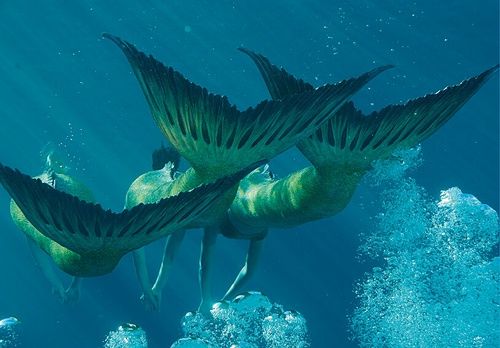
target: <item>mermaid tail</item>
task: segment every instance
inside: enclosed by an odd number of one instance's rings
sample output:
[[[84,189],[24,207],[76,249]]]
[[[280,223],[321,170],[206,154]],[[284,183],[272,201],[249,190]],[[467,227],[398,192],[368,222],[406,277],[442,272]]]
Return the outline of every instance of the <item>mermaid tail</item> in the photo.
[[[330,119],[309,137],[298,143],[298,147],[314,166],[305,168],[279,180],[268,180],[258,183],[247,181],[249,185],[241,185],[236,198],[230,208],[229,217],[234,226],[240,231],[253,230],[257,231],[270,227],[291,227],[307,222],[335,215],[347,205],[364,173],[369,169],[373,160],[390,156],[397,147],[411,147],[432,134],[457,112],[462,105],[480,88],[498,67],[496,66],[459,84],[401,105],[392,105],[366,117],[349,101]],[[286,98],[289,93],[302,93],[313,88],[310,84],[296,78],[273,65],[264,57],[246,49],[241,49],[253,59],[261,73],[272,97],[277,99]]]
[[[0,182],[33,226],[44,235],[70,250],[82,255],[123,255],[130,251],[141,247],[184,227],[203,213],[224,196],[225,192],[261,163],[258,163],[234,174],[175,196],[163,199],[154,204],[141,204],[131,209],[118,213],[103,209],[100,205],[86,202],[74,196],[57,190],[48,185],[10,168],[0,164]]]
[[[409,148],[419,143],[431,135],[443,125],[472,97],[498,68],[497,65],[454,86],[449,86],[435,93],[411,100],[401,105],[390,105],[365,117],[351,102],[346,103],[337,111],[336,115],[328,120],[310,136],[298,143],[298,148],[313,165],[318,168],[326,166],[348,166],[353,169],[365,170],[369,168],[372,161],[388,157],[398,148]],[[251,57],[257,66],[273,99],[282,99],[291,94],[302,93],[313,89],[313,86],[299,79],[270,63],[268,59],[261,55],[246,49],[239,49]]]
[[[388,67],[380,67],[362,75],[333,85],[327,85],[282,98],[278,101],[265,101],[245,111],[240,111],[228,102],[227,98],[210,93],[205,89],[189,81],[178,72],[139,51],[131,44],[117,37],[107,34],[102,35],[111,40],[123,51],[129,62],[145,95],[155,121],[170,142],[201,176],[214,178],[241,169],[256,161],[272,158],[312,133],[327,120],[356,92],[369,81]]]

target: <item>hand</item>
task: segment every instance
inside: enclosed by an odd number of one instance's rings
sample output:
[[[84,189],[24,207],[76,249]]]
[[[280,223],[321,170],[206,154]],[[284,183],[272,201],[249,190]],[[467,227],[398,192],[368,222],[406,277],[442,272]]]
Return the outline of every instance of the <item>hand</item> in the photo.
[[[79,286],[75,286],[71,285],[66,289],[65,294],[65,298],[64,303],[73,304],[77,302],[78,302],[80,295],[80,288]]]
[[[140,299],[143,303],[144,306],[147,311],[158,311],[159,309],[159,302],[158,298],[154,295],[152,291],[146,291],[140,298]]]
[[[159,288],[154,285],[152,288],[152,294],[156,301],[157,305],[157,309],[158,313],[160,311],[162,296],[162,289]]]

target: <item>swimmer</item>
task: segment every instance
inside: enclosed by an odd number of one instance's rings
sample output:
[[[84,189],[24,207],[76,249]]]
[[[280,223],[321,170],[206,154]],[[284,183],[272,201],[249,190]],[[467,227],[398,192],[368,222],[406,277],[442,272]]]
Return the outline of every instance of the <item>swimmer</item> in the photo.
[[[152,203],[156,202],[165,196],[165,192],[173,182],[178,173],[178,169],[181,158],[179,153],[172,147],[164,147],[162,144],[161,148],[154,151],[152,157],[152,171],[143,174],[133,181],[126,195],[125,208],[129,209],[141,203]],[[173,259],[179,246],[184,238],[185,230],[181,229],[172,233],[167,238],[160,268],[154,284],[151,284],[147,267],[145,250],[142,248],[138,249],[133,252],[134,263],[138,279],[143,293],[141,299],[146,309],[152,311],[159,311],[161,300],[162,290],[167,280]]]
[[[76,257],[73,252],[44,236],[26,218],[14,200],[10,201],[10,209],[11,217],[15,225],[25,234],[28,245],[38,267],[51,286],[53,294],[63,303],[73,303],[79,300],[81,285],[81,278],[75,276],[68,287],[64,288],[61,280],[57,275],[53,267],[53,264],[44,250],[50,250],[50,253],[56,255],[64,255],[68,259]],[[68,169],[56,154],[53,149],[49,149],[45,159],[45,167],[43,173],[36,177],[36,178],[58,190],[69,193],[80,198],[88,202],[93,202],[94,198],[91,192],[84,184],[67,174]]]
[[[60,269],[69,274],[78,277],[87,277],[103,275],[112,271],[124,255],[184,227],[207,212],[214,205],[218,205],[225,196],[227,191],[233,187],[250,171],[260,164],[257,163],[240,171],[222,178],[212,183],[201,185],[189,191],[163,199],[153,204],[140,204],[132,209],[117,213],[105,210],[100,206],[80,199],[76,196],[56,189],[57,187],[83,196],[84,188],[72,178],[58,176],[54,187],[0,164],[0,181],[19,209],[14,208],[15,220],[21,229],[38,247],[48,254]]]
[[[298,143],[298,148],[313,165],[293,173],[282,179],[273,179],[266,169],[257,169],[241,182],[236,196],[223,222],[214,231],[212,237],[203,240],[200,271],[205,273],[205,277],[200,277],[202,289],[210,287],[210,276],[215,239],[218,232],[230,238],[248,240],[249,244],[245,264],[223,299],[231,299],[239,292],[255,270],[264,239],[269,228],[290,228],[312,221],[332,216],[344,209],[351,199],[362,177],[371,167],[373,160],[389,158],[396,149],[413,147],[434,133],[456,113],[481,87],[497,69],[498,65],[476,76],[432,94],[409,101],[402,105],[390,105],[368,116],[363,115],[351,101],[347,103],[314,134]],[[273,65],[263,56],[246,49],[240,49],[253,59],[262,75],[273,99],[287,98],[291,94],[314,90],[311,85],[290,75],[284,70]],[[209,289],[201,303],[206,302],[205,312],[213,302]]]
[[[310,135],[332,116],[355,93],[374,77],[392,66],[382,66],[360,76],[331,85],[327,85],[275,101],[265,101],[245,111],[240,111],[228,102],[227,98],[210,93],[205,89],[190,82],[174,69],[165,66],[151,56],[146,55],[138,50],[130,43],[109,34],[102,35],[116,44],[127,58],[148,102],[154,120],[173,147],[188,161],[191,167],[162,189],[161,197],[167,197],[192,188],[238,170],[258,161],[270,159],[294,145],[299,141]],[[238,185],[235,185],[218,204],[190,224],[185,228],[204,228],[206,241],[203,245],[209,243],[213,234],[213,227],[221,223],[236,194]],[[206,272],[200,272],[200,277],[205,277]]]

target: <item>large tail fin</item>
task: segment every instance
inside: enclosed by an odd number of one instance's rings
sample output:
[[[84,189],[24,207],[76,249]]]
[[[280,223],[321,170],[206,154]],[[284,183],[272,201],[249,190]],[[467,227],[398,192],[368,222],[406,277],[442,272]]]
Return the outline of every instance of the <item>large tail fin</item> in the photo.
[[[83,201],[74,196],[57,190],[48,185],[10,168],[0,164],[0,182],[11,196],[26,217],[38,231],[63,246],[80,254],[102,252],[122,254],[143,246],[176,230],[181,229],[206,211],[224,197],[224,193],[236,184],[251,171],[263,163],[259,162],[243,170],[212,183],[200,186],[190,191],[164,199],[154,204],[142,204],[120,213],[114,213],[109,210],[104,210],[101,206]]]
[[[373,160],[385,158],[391,155],[396,149],[413,147],[430,136],[448,121],[481,87],[499,66],[495,66],[454,86],[449,86],[435,93],[411,100],[401,105],[390,105],[365,117],[351,102],[347,103],[338,111],[336,116],[328,121],[312,135],[298,144],[298,148],[315,166],[334,165],[347,165],[353,168],[368,169]]]
[[[256,65],[264,81],[273,100],[281,100],[295,94],[313,90],[315,88],[310,84],[290,74],[284,68],[279,68],[271,63],[266,57],[260,54],[243,47],[237,49],[248,55]],[[393,66],[385,66],[389,68]]]
[[[179,73],[139,51],[131,44],[112,35],[104,34],[103,36],[113,41],[123,52],[129,61],[148,102],[156,123],[170,142],[193,167],[199,173],[208,172],[223,175],[237,170],[262,159],[271,158],[295,144],[301,139],[311,134],[335,112],[351,96],[370,80],[388,67],[381,67],[355,78],[290,96],[279,101],[265,101],[254,107],[242,112],[228,102],[227,98],[210,93],[205,89],[190,82]]]
[[[402,105],[392,105],[385,108],[368,116],[363,115],[361,111],[357,110],[352,102],[346,103],[337,111],[336,115],[328,120],[308,138],[299,142],[298,147],[301,151],[315,166],[348,165],[354,169],[367,169],[373,160],[390,156],[395,149],[403,147],[412,147],[431,135],[445,123],[471,98],[497,69],[498,65],[455,86],[450,86],[433,94],[411,100]],[[258,68],[273,99],[281,99],[291,94],[314,89],[311,85],[295,77],[270,63],[268,59],[247,49],[239,49],[251,57]]]

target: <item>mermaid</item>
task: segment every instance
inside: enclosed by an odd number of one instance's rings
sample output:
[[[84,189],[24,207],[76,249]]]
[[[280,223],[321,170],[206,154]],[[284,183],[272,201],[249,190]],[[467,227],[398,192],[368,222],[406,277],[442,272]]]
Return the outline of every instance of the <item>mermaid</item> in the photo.
[[[311,221],[335,215],[347,205],[364,173],[369,170],[372,161],[390,156],[395,149],[414,146],[429,136],[446,122],[481,86],[496,68],[492,68],[480,75],[465,81],[459,85],[410,101],[403,105],[392,105],[366,117],[349,102],[333,112],[327,122],[307,138],[300,141],[297,146],[314,165],[292,174],[285,179],[275,180],[267,169],[258,169],[245,178],[240,184],[235,198],[229,210],[217,219],[203,225],[205,230],[202,242],[199,277],[202,299],[199,310],[206,312],[213,302],[210,283],[215,242],[218,232],[227,237],[248,240],[249,244],[245,264],[223,299],[233,297],[253,273],[257,264],[263,241],[270,227],[283,228],[296,226]],[[296,78],[273,65],[264,57],[246,49],[241,50],[252,58],[261,72],[274,100],[283,100],[315,89],[309,84]],[[150,293],[152,308],[158,308],[163,286],[175,254],[184,234],[180,230],[177,235],[173,235],[167,240],[159,274],[151,290],[142,290]],[[142,76],[146,67],[138,68],[138,52],[128,44],[118,41],[130,61],[139,81],[145,80]],[[153,187],[162,186],[161,190],[170,190],[176,183],[171,181],[168,173],[161,174],[164,179],[157,181]],[[153,104],[150,93],[151,85],[145,84],[143,88],[154,115],[155,111],[152,105],[161,105],[158,101]],[[138,264],[144,269],[137,274],[147,275],[143,253]],[[142,191],[131,186],[127,199]],[[193,165],[195,171],[203,171],[202,161]],[[185,142],[185,134],[181,134],[176,138],[179,143]],[[161,70],[149,69],[160,75]],[[171,116],[171,126],[177,119]],[[210,158],[205,158],[205,162],[210,166]],[[151,195],[146,192],[146,199],[151,199]],[[190,156],[189,151],[184,150],[183,154]],[[168,193],[162,192],[157,198]],[[168,129],[163,132],[168,136]],[[147,285],[148,281],[141,283]]]
[[[155,122],[171,144],[191,166],[187,171],[177,176],[175,180],[169,180],[169,173],[159,171],[145,175],[152,180],[153,185],[133,185],[127,195],[127,207],[164,198],[235,171],[261,160],[270,159],[289,148],[315,131],[346,103],[350,97],[375,76],[392,66],[384,66],[348,80],[299,93],[279,100],[262,102],[255,107],[240,111],[229,103],[226,97],[211,94],[205,89],[190,82],[179,73],[136,49],[132,44],[109,34],[102,34],[120,48],[128,60],[146,98]],[[216,227],[223,221],[239,187],[235,185],[233,189],[228,191],[224,200],[185,228],[204,228],[203,247],[205,256],[211,250],[208,246],[215,241]],[[141,284],[147,285],[149,281],[145,267],[145,256],[143,250],[135,252],[137,271]],[[167,259],[171,258],[183,235],[181,231],[167,240]],[[144,296],[153,308],[158,305],[158,291],[154,294],[143,286]],[[200,274],[201,279],[210,278],[202,263]],[[210,300],[201,302],[200,308],[207,308],[212,305]],[[208,294],[210,286],[203,286],[202,293]],[[208,282],[201,280],[202,286]],[[211,296],[201,296],[205,299]]]
[[[62,173],[50,172],[42,174],[41,178],[33,178],[0,164],[0,182],[15,202],[12,206],[12,216],[16,224],[36,246],[45,252],[61,270],[76,277],[87,277],[103,275],[112,271],[124,255],[184,227],[201,216],[224,198],[227,191],[236,185],[245,175],[260,163],[257,163],[233,174],[184,192],[160,200],[153,204],[142,204],[120,213],[115,213],[82,199],[91,199],[90,193],[81,183]]]
[[[11,217],[15,225],[25,234],[28,245],[33,256],[43,275],[49,282],[52,288],[52,293],[60,300],[64,303],[69,302],[75,302],[79,299],[81,283],[81,278],[77,276],[72,277],[70,285],[65,289],[60,279],[54,269],[49,257],[45,254],[53,255],[52,260],[57,263],[65,262],[73,262],[71,260],[78,259],[78,255],[72,251],[55,242],[42,234],[28,221],[19,207],[12,199],[10,205],[10,211]],[[71,194],[87,202],[94,202],[94,197],[90,190],[82,183],[68,174],[68,168],[55,153],[49,144],[45,158],[45,166],[43,172],[35,178],[55,189]]]
[[[257,169],[241,181],[235,198],[223,220],[217,225],[210,228],[211,234],[206,234],[202,241],[202,251],[200,257],[200,286],[202,290],[202,304],[199,309],[206,312],[213,302],[210,289],[212,266],[216,236],[220,233],[228,238],[248,240],[248,247],[244,266],[222,299],[229,299],[238,293],[255,271],[264,240],[270,228],[289,228],[337,214],[349,203],[362,177],[370,168],[374,160],[388,158],[396,149],[413,147],[431,135],[452,117],[480,88],[499,67],[496,66],[455,86],[450,86],[433,94],[411,100],[402,105],[390,105],[365,117],[351,102],[346,103],[322,126],[312,135],[298,143],[298,148],[313,165],[295,172],[277,181],[267,167]],[[313,89],[311,85],[274,66],[264,57],[247,49],[240,49],[251,57],[260,71],[273,99],[278,100]]]
[[[125,202],[125,208],[129,209],[141,203],[154,203],[169,194],[166,192],[172,184],[178,174],[179,165],[181,158],[179,153],[171,146],[166,147],[162,145],[159,149],[155,150],[152,155],[152,170],[141,175],[133,181],[127,192]],[[152,286],[151,284],[147,267],[145,250],[142,248],[134,250],[133,255],[134,264],[138,280],[142,291],[141,300],[148,311],[158,311],[160,308],[162,290],[166,283],[173,259],[179,246],[184,238],[185,230],[181,229],[168,235],[159,271],[155,281]]]
[[[498,65],[474,77],[468,79],[455,86],[449,86],[435,93],[411,100],[401,105],[391,105],[366,116],[349,101],[340,110],[312,135],[298,143],[297,148],[311,162],[311,166],[295,172],[282,179],[276,180],[264,169],[257,169],[241,182],[236,196],[223,223],[219,225],[220,232],[227,237],[248,240],[249,244],[245,264],[223,298],[228,299],[234,297],[254,272],[263,241],[269,228],[289,228],[312,221],[332,216],[344,209],[351,199],[362,177],[371,167],[373,161],[390,157],[395,150],[415,146],[431,135],[449,120],[481,87],[497,69]],[[263,56],[246,49],[239,49],[249,56],[257,66],[273,99],[282,99],[292,94],[314,89],[311,85],[274,66]],[[207,259],[204,263],[211,265],[211,260]]]

